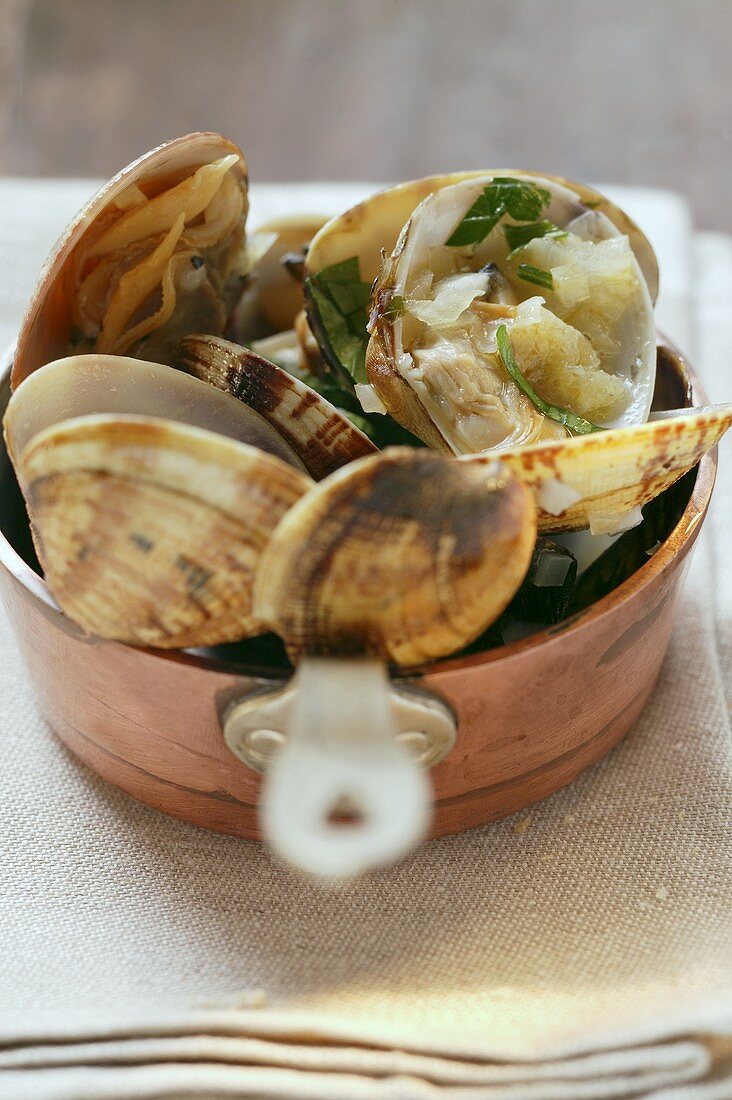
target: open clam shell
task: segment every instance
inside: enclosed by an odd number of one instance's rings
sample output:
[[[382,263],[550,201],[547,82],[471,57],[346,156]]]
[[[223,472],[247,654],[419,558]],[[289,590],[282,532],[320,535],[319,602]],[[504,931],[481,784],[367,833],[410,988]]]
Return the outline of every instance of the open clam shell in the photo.
[[[523,483],[500,468],[464,464],[424,451],[393,449],[348,465],[318,485],[284,517],[263,555],[255,589],[256,613],[283,637],[291,654],[369,653],[409,666],[450,653],[476,637],[507,605],[524,577],[530,561],[536,533],[534,504]]]
[[[561,177],[512,169],[482,170],[442,174],[405,182],[378,192],[341,214],[329,220],[312,239],[306,259],[306,275],[313,275],[328,267],[358,256],[362,280],[373,281],[380,273],[383,252],[391,253],[396,245],[400,232],[417,206],[432,193],[459,182],[489,176],[536,177],[540,176],[572,191],[587,210],[599,210],[612,222],[620,233],[628,236],[653,300],[657,297],[659,280],[657,260],[650,243],[642,231],[623,210],[601,193],[584,184]]]
[[[68,226],[47,261],[21,327],[12,372],[13,387],[42,365],[75,351],[109,352],[166,361],[182,333],[202,329],[222,333],[242,289],[246,270],[245,221],[248,207],[246,163],[239,148],[216,133],[195,133],[159,146],[121,171],[99,191]]]
[[[429,196],[447,187],[484,177],[505,176],[545,179],[559,192],[573,194],[577,213],[595,213],[620,234],[626,235],[641,270],[652,301],[656,297],[658,285],[658,268],[652,248],[642,232],[622,210],[604,196],[587,186],[557,177],[515,170],[482,171],[445,174],[407,182],[375,194],[327,223],[311,242],[306,261],[305,295],[309,322],[325,359],[333,371],[342,373],[344,368],[331,343],[326,317],[321,316],[311,280],[331,267],[356,259],[361,280],[370,285],[380,273],[384,253],[391,254],[397,244],[400,233],[418,205]],[[429,417],[414,398],[405,383],[401,403],[411,407],[408,428],[431,446],[445,451],[449,448]],[[366,325],[367,319],[364,311],[362,338],[365,349],[367,340]],[[397,373],[392,380],[392,388],[399,391],[401,379]],[[387,309],[387,299],[382,295],[382,306]],[[398,406],[398,391],[392,402]]]
[[[341,412],[313,389],[273,363],[240,346],[216,337],[192,334],[181,341],[178,361],[191,375],[235,397],[268,421],[297,454],[312,477],[320,480],[348,462],[377,452],[375,445]]]
[[[732,403],[680,411],[679,415],[653,420],[645,424],[501,451],[501,462],[533,490],[539,508],[538,525],[540,532],[568,531],[589,528],[595,533],[614,534],[640,521],[640,509],[694,467],[719,441],[732,425]],[[460,458],[460,465],[490,466],[492,459],[488,456],[473,455]]]
[[[281,517],[312,484],[307,477],[272,455],[206,430],[160,419],[114,415],[91,415],[53,425],[34,437],[16,461],[47,583],[61,607],[81,626],[100,636],[132,643],[168,648],[215,644],[259,633],[263,628],[252,607],[252,588],[262,551]]]
[[[595,424],[608,429],[646,421],[653,393],[656,358],[652,299],[631,242],[599,208],[588,209],[577,191],[546,177],[517,173],[504,179],[493,174],[448,185],[424,199],[412,213],[390,257],[383,264],[372,295],[371,337],[366,354],[367,377],[392,416],[431,445],[459,454],[489,451],[567,436],[571,417],[589,431]],[[509,332],[515,354],[515,370],[510,370],[497,339],[502,325]],[[501,195],[510,195],[496,215],[472,213],[499,203]]]

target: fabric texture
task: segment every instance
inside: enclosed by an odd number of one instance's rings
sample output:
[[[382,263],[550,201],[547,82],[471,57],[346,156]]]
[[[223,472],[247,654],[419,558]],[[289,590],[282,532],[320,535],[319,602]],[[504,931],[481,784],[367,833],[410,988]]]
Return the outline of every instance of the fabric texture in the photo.
[[[723,461],[711,516],[698,544],[658,689],[625,742],[569,787],[513,819],[424,845],[400,865],[337,889],[304,879],[276,863],[260,845],[204,832],[159,815],[98,780],[58,743],[39,713],[7,625],[0,624],[2,888],[0,902],[0,1096],[12,1100],[95,1100],[137,1097],[337,1098],[341,1100],[608,1100],[615,1097],[691,1100],[732,1099],[732,745],[729,720],[732,600],[727,557],[730,551],[730,484]],[[711,400],[730,400],[728,319],[732,288],[732,240],[714,234],[694,237],[683,201],[668,193],[616,190],[617,198],[646,228],[660,255],[663,281],[658,324],[698,362]],[[58,231],[92,188],[89,181],[0,181],[0,339],[10,342],[44,255]],[[254,188],[254,219],[290,210],[341,209],[370,188],[309,185]]]

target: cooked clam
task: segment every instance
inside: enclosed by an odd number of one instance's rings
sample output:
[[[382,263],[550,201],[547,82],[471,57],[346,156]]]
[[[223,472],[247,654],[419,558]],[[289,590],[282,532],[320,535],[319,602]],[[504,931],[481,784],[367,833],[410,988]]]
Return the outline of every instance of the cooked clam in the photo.
[[[261,416],[235,399],[166,366],[118,357],[90,355],[71,357],[39,369],[13,392],[4,423],[8,446],[28,507],[34,539],[50,590],[70,617],[95,634],[128,642],[169,648],[219,643],[258,633],[263,629],[252,608],[252,586],[261,551],[283,514],[312,484],[292,449]]]
[[[630,241],[600,209],[589,209],[575,190],[546,177],[517,174],[460,180],[431,194],[414,209],[390,257],[384,262],[374,289],[366,369],[369,381],[392,416],[428,442],[456,454],[478,453],[568,436],[572,432],[642,423],[647,419],[653,393],[656,357],[652,297]],[[502,329],[510,340],[513,359],[510,365],[498,338]]]
[[[178,360],[181,366],[195,377],[237,398],[269,422],[298,455],[313,478],[320,480],[338,468],[356,459],[376,452],[377,448],[345,415],[313,389],[273,363],[240,346],[217,337],[193,335],[181,340]]]
[[[238,147],[214,133],[197,133],[164,144],[128,166],[98,192],[65,231],[46,264],[19,334],[12,375],[14,387],[41,365],[74,352],[127,354],[168,363],[181,335],[194,330],[222,333],[242,290],[248,263],[245,240],[245,221],[248,207],[246,164]]]
[[[528,569],[536,533],[534,504],[524,484],[495,464],[489,467],[457,463],[426,451],[393,449],[348,465],[319,484],[283,518],[262,558],[254,592],[257,615],[283,637],[294,659],[304,654],[368,653],[409,667],[454,651],[476,637],[507,605]]]
[[[18,469],[47,583],[61,607],[73,620],[96,635],[131,643],[168,648],[217,644],[262,632],[263,626],[252,610],[252,587],[262,551],[279,520],[311,484],[305,476],[272,455],[205,430],[154,418],[97,415],[81,417],[50,427],[33,438],[18,459]]]
[[[361,385],[367,384],[365,357],[368,338],[367,327],[370,286],[381,271],[383,254],[394,251],[401,231],[421,202],[443,189],[492,177],[488,172],[464,172],[411,181],[379,193],[327,223],[312,241],[307,257],[305,290],[309,321],[327,363],[334,372]],[[541,177],[551,187],[560,219],[584,218],[585,233],[594,224],[594,232],[626,235],[653,299],[659,282],[656,261],[647,239],[623,211],[593,189],[555,177]],[[360,392],[376,408],[391,412],[410,430],[434,448],[450,451],[449,445],[408,384],[386,364],[380,368],[387,381],[377,378],[376,390],[388,390],[383,397]],[[376,310],[387,322],[395,317],[400,296],[392,297],[393,288],[386,285],[375,299]],[[538,178],[522,172],[512,172],[510,176],[528,180]],[[376,372],[375,349],[371,349],[372,371]]]

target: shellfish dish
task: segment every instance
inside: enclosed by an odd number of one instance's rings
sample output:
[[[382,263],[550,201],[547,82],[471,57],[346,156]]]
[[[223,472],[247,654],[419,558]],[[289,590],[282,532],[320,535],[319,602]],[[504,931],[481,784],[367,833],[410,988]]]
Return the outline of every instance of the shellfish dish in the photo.
[[[693,405],[685,360],[655,329],[658,265],[646,235],[617,204],[584,183],[519,169],[460,172],[399,183],[327,218],[303,210],[251,228],[247,163],[240,149],[219,134],[197,133],[168,142],[132,163],[106,184],[65,230],[41,274],[15,347],[4,438],[27,509],[37,566],[60,610],[86,634],[131,646],[189,650],[216,661],[280,669],[287,688],[236,714],[226,742],[247,766],[267,772],[261,827],[281,856],[308,871],[343,876],[399,857],[426,834],[431,796],[425,766],[451,750],[456,735],[449,718],[403,690],[413,672],[446,657],[487,652],[570,620],[645,566],[673,529],[688,499],[695,469],[732,424],[732,405]],[[251,732],[283,733],[271,757]],[[413,733],[423,721],[438,731],[430,744]],[[354,815],[367,823],[346,829],[331,822]]]

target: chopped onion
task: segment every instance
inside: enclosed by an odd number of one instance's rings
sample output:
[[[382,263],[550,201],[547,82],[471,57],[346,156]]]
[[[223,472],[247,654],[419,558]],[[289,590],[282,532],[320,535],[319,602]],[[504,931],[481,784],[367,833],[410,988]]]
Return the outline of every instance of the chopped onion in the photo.
[[[469,306],[475,298],[486,293],[490,277],[488,273],[476,272],[449,276],[436,285],[434,298],[430,300],[417,300],[409,299],[406,303],[407,310],[419,320],[431,326],[446,325],[454,323]]]
[[[590,295],[589,281],[586,273],[572,263],[553,267],[551,271],[554,290],[557,294],[563,306],[569,308],[582,301],[586,300]]]
[[[537,495],[537,501],[542,510],[554,516],[558,516],[582,499],[582,495],[569,485],[555,478],[549,478],[542,483]]]
[[[143,203],[149,201],[138,185],[134,183],[130,183],[121,193],[117,195],[113,201],[114,205],[121,210],[126,210]]]
[[[643,518],[640,506],[637,506],[627,511],[619,514],[592,513],[589,517],[591,534],[608,534],[612,535],[621,533],[631,529],[641,523]]]
[[[578,236],[585,241],[598,241],[615,237],[617,232],[613,224],[605,214],[596,210],[588,210],[570,221],[566,226],[567,231]]]
[[[574,563],[572,558],[567,554],[562,554],[555,552],[545,552],[540,554],[537,565],[531,577],[531,581],[535,587],[558,587],[564,584],[570,569]]]
[[[355,394],[365,413],[374,413],[385,414],[387,410],[378,394],[372,385],[363,383],[359,383],[355,385]]]

